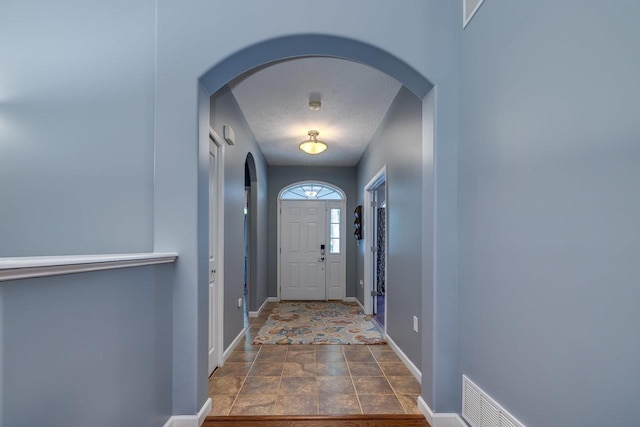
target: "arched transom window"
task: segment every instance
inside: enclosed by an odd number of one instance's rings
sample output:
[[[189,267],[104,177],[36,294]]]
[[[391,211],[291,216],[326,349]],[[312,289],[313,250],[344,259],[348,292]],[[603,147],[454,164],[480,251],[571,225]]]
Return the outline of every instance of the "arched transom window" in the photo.
[[[281,193],[280,200],[343,200],[343,196],[342,191],[326,183],[314,182],[306,182],[304,183],[298,183],[284,189]]]

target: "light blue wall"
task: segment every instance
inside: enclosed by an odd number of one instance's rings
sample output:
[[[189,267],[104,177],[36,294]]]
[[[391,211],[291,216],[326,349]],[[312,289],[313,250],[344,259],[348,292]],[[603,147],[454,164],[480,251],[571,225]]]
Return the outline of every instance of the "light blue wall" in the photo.
[[[224,259],[225,266],[224,273],[224,347],[228,346],[244,327],[242,309],[237,307],[237,299],[243,297],[244,279],[244,221],[245,163],[248,152],[252,154],[255,163],[257,179],[257,211],[254,216],[257,219],[255,241],[257,245],[256,274],[253,278],[259,305],[265,300],[267,295],[267,258],[268,230],[267,226],[268,206],[267,194],[268,180],[268,166],[251,130],[237,102],[229,88],[226,86],[211,97],[211,125],[219,135],[223,136],[223,125],[232,126],[236,135],[235,145],[225,147],[225,176]]]
[[[3,326],[4,380],[4,398],[1,425],[9,427],[42,425],[61,426],[95,426],[129,425],[156,427],[163,424],[171,413],[171,342],[170,283],[159,284],[158,277],[170,275],[173,267],[165,265],[58,276],[42,279],[26,279],[2,283],[3,311],[1,321]]]
[[[353,211],[357,205],[356,180],[355,167],[307,167],[285,166],[270,166],[269,171],[269,190],[268,194],[269,214],[269,296],[277,297],[277,222],[278,218],[277,211],[277,201],[279,192],[285,187],[296,182],[307,180],[317,180],[336,185],[346,193],[347,201],[345,216],[346,225],[346,296],[351,297],[356,296],[356,243],[353,234]]]
[[[357,180],[358,204],[364,204],[364,187],[383,166],[387,165],[387,226],[388,230],[386,295],[387,313],[386,329],[388,334],[415,365],[419,366],[421,362],[421,335],[412,329],[414,315],[422,319],[421,297],[422,265],[421,221],[422,197],[422,102],[403,86],[395,98],[357,167]],[[358,279],[364,279],[364,257],[369,253],[366,249],[374,243],[362,240],[358,246]],[[364,304],[363,289],[358,285],[358,299]],[[368,218],[363,218],[363,228],[371,226]]]
[[[155,1],[130,2],[117,0],[111,2],[7,0],[0,7],[0,227],[0,256],[11,256],[143,252],[153,249],[154,57]],[[171,415],[171,285],[163,278],[172,276],[173,266],[135,268],[1,283],[0,353],[2,397],[0,426],[16,426],[46,424],[54,426],[115,425],[159,426]]]
[[[107,4],[68,0],[64,6],[35,0],[19,1],[7,0],[2,2],[0,14],[0,135],[0,256],[27,256],[150,251],[153,240],[153,205],[154,1],[141,1],[134,5],[118,0]]]
[[[638,425],[640,417],[639,314],[640,204],[640,123],[637,104],[640,97],[639,3],[634,1],[556,1],[518,2],[495,0],[486,2],[464,32],[462,79],[462,134],[460,150],[460,348],[462,371],[528,426]]]

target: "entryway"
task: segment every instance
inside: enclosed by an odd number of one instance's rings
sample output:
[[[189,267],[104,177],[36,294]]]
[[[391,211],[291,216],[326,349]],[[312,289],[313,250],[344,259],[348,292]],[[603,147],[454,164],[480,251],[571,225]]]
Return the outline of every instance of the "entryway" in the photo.
[[[284,188],[280,193],[278,200],[279,229],[278,278],[278,299],[283,300],[327,300],[344,299],[346,295],[346,247],[344,239],[346,231],[344,216],[346,205],[346,197],[342,190],[329,184],[320,182],[299,182]]]
[[[313,416],[317,415],[408,414],[420,414],[416,401],[421,391],[420,384],[389,345],[296,345],[252,344],[253,340],[272,312],[281,303],[269,302],[257,318],[253,318],[245,339],[234,348],[227,361],[209,380],[209,393],[213,403],[210,415],[218,416],[239,415],[298,415]],[[313,304],[332,304],[323,302]]]

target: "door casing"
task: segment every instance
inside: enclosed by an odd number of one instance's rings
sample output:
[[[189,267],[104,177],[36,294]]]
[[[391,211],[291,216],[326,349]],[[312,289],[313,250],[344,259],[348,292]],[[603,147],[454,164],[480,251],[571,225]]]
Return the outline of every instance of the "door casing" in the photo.
[[[364,206],[363,221],[365,250],[364,263],[364,310],[366,314],[373,314],[373,299],[370,294],[375,288],[374,282],[376,277],[373,273],[375,265],[374,257],[376,253],[371,249],[376,243],[374,240],[375,234],[372,225],[376,223],[372,220],[375,210],[372,205],[374,198],[374,192],[382,183],[386,183],[386,192],[385,199],[387,210],[385,233],[385,245],[389,245],[389,203],[388,194],[389,184],[387,180],[387,167],[385,164],[373,177],[364,188]],[[385,272],[388,272],[387,265],[388,255],[385,259]],[[386,306],[387,302],[387,297],[385,297],[385,317],[387,314]],[[389,288],[387,282],[387,294]],[[387,323],[385,319],[385,328]]]
[[[334,200],[328,201],[327,210],[325,214],[325,219],[327,223],[327,236],[329,231],[328,223],[329,219],[328,209],[331,204],[339,203],[342,212],[340,230],[341,235],[340,248],[340,253],[343,269],[342,274],[343,278],[342,281],[343,285],[341,295],[338,299],[346,300],[346,270],[347,266],[346,251],[346,226],[348,215],[346,211],[346,194],[340,188],[333,184],[314,180],[315,183],[325,184],[339,191],[342,197],[342,200]],[[281,240],[282,226],[281,212],[282,206],[281,196],[284,190],[292,186],[288,185],[279,192],[277,203],[277,283],[277,300],[281,301],[281,248],[282,244]],[[302,181],[291,185],[305,184],[312,181]],[[327,237],[326,247],[328,254],[329,246]],[[327,281],[325,277],[325,290]]]
[[[209,132],[209,138],[210,150],[216,150],[216,160],[215,193],[217,198],[216,227],[215,234],[209,231],[209,240],[215,235],[217,237],[215,242],[208,243],[215,245],[216,256],[217,260],[216,266],[214,295],[209,295],[209,332],[208,373],[211,374],[216,367],[223,365],[223,339],[224,279],[224,155],[225,145],[222,139],[211,126]],[[209,287],[211,271],[209,270],[207,287]]]

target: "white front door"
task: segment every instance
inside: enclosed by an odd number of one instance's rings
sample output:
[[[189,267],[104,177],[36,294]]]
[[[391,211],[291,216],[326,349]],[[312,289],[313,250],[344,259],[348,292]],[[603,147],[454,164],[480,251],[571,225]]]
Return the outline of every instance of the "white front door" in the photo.
[[[326,235],[326,201],[281,201],[281,251],[280,255],[281,265],[281,288],[280,299],[285,300],[323,300],[327,299],[326,288],[326,254],[328,250]]]
[[[210,139],[209,144],[210,151],[209,160],[209,263],[209,361],[208,366],[210,375],[218,365],[218,350],[216,347],[217,338],[216,334],[217,328],[216,322],[217,318],[217,295],[218,259],[217,252],[219,235],[218,230],[219,201],[218,186],[218,168],[220,167],[218,156],[218,148],[214,141]]]

